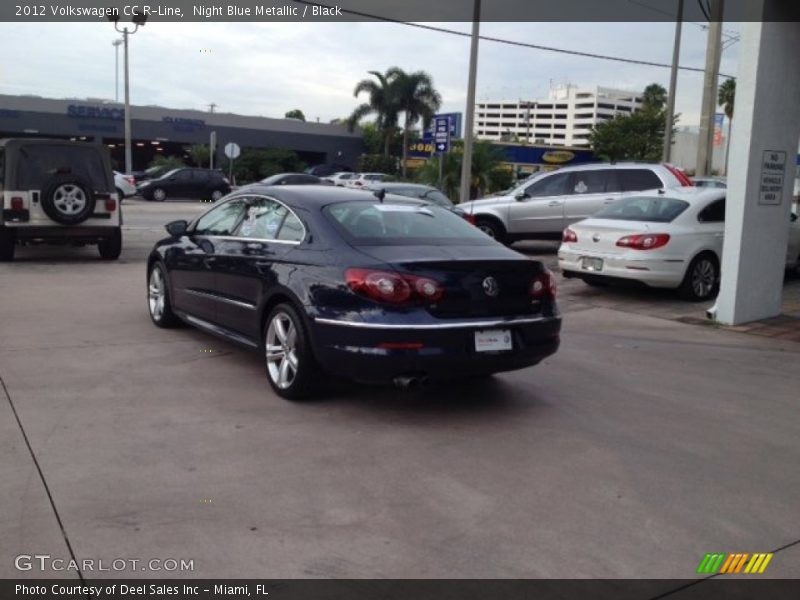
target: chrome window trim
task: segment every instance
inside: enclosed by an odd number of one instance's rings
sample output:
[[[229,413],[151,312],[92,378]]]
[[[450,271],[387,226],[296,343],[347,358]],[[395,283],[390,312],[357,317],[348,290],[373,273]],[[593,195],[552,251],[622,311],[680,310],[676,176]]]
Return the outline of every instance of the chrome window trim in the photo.
[[[250,198],[260,198],[273,201],[284,207],[288,212],[296,218],[303,228],[303,233],[301,241],[271,239],[265,238],[256,238],[237,236],[207,235],[191,232],[190,233],[194,235],[200,235],[206,237],[212,237],[237,241],[244,241],[270,243],[277,243],[293,245],[298,245],[303,243],[308,235],[308,231],[302,220],[289,206],[276,198],[260,193],[241,193],[227,197],[224,202],[213,206],[194,220],[193,224],[197,223],[208,214],[214,210],[232,201]]]
[[[388,330],[431,330],[473,328],[500,327],[536,323],[550,318],[541,316],[529,318],[525,317],[506,320],[501,319],[477,321],[458,321],[450,323],[432,324],[421,324],[417,325],[359,322],[322,318],[318,317],[314,318],[315,322],[320,324],[361,328]]]
[[[194,295],[221,301],[233,305],[251,310],[256,310],[256,305],[247,302],[235,300],[224,296],[187,288],[184,292]]]

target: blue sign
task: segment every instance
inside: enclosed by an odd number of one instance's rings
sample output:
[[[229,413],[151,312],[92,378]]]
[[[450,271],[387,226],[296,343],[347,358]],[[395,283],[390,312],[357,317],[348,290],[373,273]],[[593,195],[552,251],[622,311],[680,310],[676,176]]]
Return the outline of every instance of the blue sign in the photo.
[[[442,153],[449,151],[450,141],[450,121],[449,117],[438,116],[434,118],[434,127],[433,138],[436,151]]]
[[[449,124],[450,138],[461,138],[462,117],[462,113],[445,113],[434,115],[434,116],[431,128],[423,132],[422,140],[429,143],[433,140],[434,136],[435,125],[438,119],[449,119]]]
[[[119,108],[85,105],[69,105],[67,109],[67,116],[75,118],[88,118],[112,120],[124,120],[124,109]]]

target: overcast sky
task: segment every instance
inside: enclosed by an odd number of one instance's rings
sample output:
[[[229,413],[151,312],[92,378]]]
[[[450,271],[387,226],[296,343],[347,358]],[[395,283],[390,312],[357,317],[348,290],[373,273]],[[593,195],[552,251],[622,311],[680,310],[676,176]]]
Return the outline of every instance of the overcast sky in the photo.
[[[327,121],[348,115],[358,102],[353,96],[353,86],[371,70],[384,71],[395,64],[407,70],[422,69],[430,73],[443,98],[443,113],[465,110],[469,38],[388,23],[150,23],[131,38],[131,101],[135,104],[206,110],[209,103],[217,103],[219,112],[280,117],[289,109],[300,108],[309,120]],[[0,94],[30,94],[59,98],[114,98],[114,29],[109,22],[67,24],[0,24],[0,50],[6,59],[0,62]],[[635,91],[654,81],[668,87],[669,69],[619,63],[482,41],[479,50],[477,99],[531,99],[546,96],[551,82],[618,87]],[[671,62],[674,23],[482,23],[482,35],[573,50],[666,63]],[[683,113],[678,126],[698,125],[703,74],[682,71],[678,80],[677,111]],[[681,65],[704,67],[707,32],[698,25],[687,23],[683,29]],[[733,43],[723,53],[721,72],[736,76],[740,43]],[[469,32],[470,23],[445,23],[440,26]],[[725,24],[725,30],[734,34],[741,30],[737,24]]]

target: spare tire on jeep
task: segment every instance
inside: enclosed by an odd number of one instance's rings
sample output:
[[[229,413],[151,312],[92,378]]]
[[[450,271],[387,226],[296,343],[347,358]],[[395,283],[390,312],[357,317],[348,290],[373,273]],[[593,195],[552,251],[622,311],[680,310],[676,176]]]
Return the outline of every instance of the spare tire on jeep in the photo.
[[[95,197],[90,184],[82,177],[72,174],[57,174],[47,179],[42,186],[41,204],[44,211],[53,221],[65,225],[76,225],[88,219],[94,211],[95,205]]]

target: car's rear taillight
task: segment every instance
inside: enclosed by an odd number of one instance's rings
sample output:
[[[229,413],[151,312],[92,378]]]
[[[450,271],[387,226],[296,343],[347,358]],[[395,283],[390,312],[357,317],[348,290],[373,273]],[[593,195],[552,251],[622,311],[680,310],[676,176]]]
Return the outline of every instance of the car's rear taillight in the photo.
[[[644,234],[628,235],[621,238],[616,242],[616,246],[621,247],[639,250],[651,250],[665,246],[670,241],[670,234]]]
[[[135,186],[136,184],[135,178],[131,176],[124,176],[124,178],[130,185]]]
[[[352,185],[361,187],[363,184],[363,183],[359,181],[356,181],[352,183],[354,184]]]
[[[576,232],[570,228],[566,228],[563,233],[562,238],[562,242],[569,243],[574,243],[578,242],[578,238]]]
[[[535,276],[531,282],[530,287],[530,295],[536,299],[541,299],[545,297],[549,297],[555,300],[557,293],[557,289],[555,277],[551,271],[545,268],[542,273]]]
[[[470,223],[470,224],[475,225],[476,223],[476,218],[474,214],[470,213],[465,213],[462,217]]]
[[[691,187],[694,185],[687,175],[682,171],[676,167],[669,164],[664,164],[665,168],[680,182],[681,186],[686,187]]]
[[[114,199],[110,198],[105,200],[105,208],[107,212],[113,212],[115,211],[117,206],[117,201]]]
[[[11,199],[10,206],[11,210],[18,211],[24,210],[24,201],[22,197],[12,197]]]
[[[348,286],[354,291],[379,301],[395,304],[402,304],[421,300],[432,303],[441,299],[444,294],[444,289],[440,283],[430,278],[392,272],[357,268],[346,269],[345,278]]]

